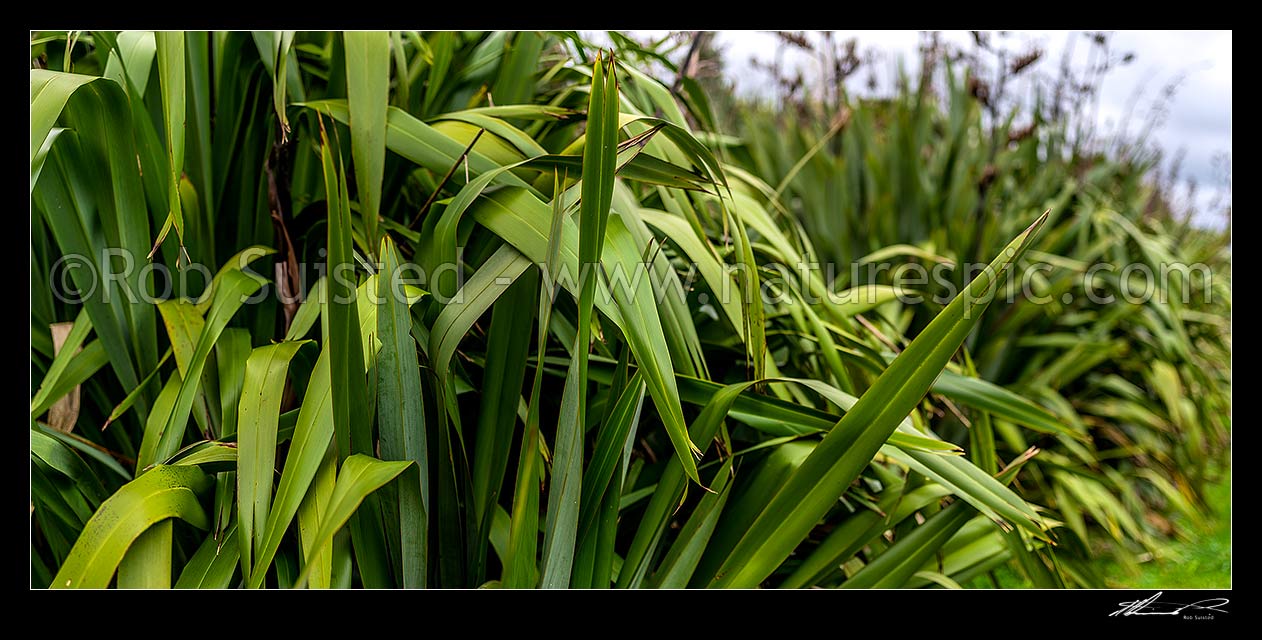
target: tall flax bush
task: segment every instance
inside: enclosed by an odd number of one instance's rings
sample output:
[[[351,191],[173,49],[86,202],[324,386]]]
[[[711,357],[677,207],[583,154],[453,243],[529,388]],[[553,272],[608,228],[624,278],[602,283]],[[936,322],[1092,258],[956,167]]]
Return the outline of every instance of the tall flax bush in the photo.
[[[58,32],[32,34],[32,235],[31,572],[35,587],[557,587],[952,586],[1013,559],[1041,585],[1088,584],[1092,577],[1061,559],[1064,540],[1094,535],[1077,518],[1048,517],[1050,507],[1129,470],[1092,437],[1110,428],[1132,438],[1174,439],[1166,427],[1198,430],[1201,449],[1168,447],[1170,468],[1213,451],[1222,434],[1174,393],[1148,398],[1133,369],[1060,364],[1056,344],[1037,344],[1044,366],[1015,351],[1044,323],[1081,326],[1061,310],[987,309],[1029,251],[1055,242],[1095,246],[1120,230],[1145,252],[1173,251],[1123,214],[1093,216],[1083,231],[1061,202],[1030,201],[969,246],[989,269],[966,279],[947,305],[906,305],[888,283],[836,283],[794,266],[835,250],[790,214],[774,184],[784,175],[719,145],[696,122],[715,122],[699,84],[682,76],[678,93],[643,71],[658,55],[624,39],[602,52],[573,33]],[[1150,325],[1100,320],[1100,341],[1113,346],[1143,342],[1170,318],[1154,306]],[[1174,335],[1196,347],[1185,356],[1211,358],[1220,307],[1187,309],[1206,326]],[[1135,354],[1157,380],[1216,390],[1227,382],[1212,367],[1195,379],[1176,363],[1162,370]],[[974,418],[967,437],[941,406]],[[1130,425],[1137,406],[1155,421]],[[1139,348],[1179,349],[1167,338]]]
[[[996,302],[966,343],[972,372],[1047,408],[1070,432],[1023,433],[1011,421],[975,408],[956,412],[946,405],[940,431],[947,439],[986,448],[993,437],[999,459],[1011,459],[1035,445],[1043,449],[1021,480],[1023,495],[1053,510],[1079,540],[1063,545],[1081,560],[1092,555],[1077,544],[1112,540],[1116,558],[1125,564],[1174,532],[1170,517],[1180,513],[1196,523],[1203,519],[1202,489],[1225,470],[1230,451],[1231,271],[1230,231],[1216,218],[1195,225],[1189,211],[1172,203],[1157,171],[1160,154],[1129,139],[1092,139],[1083,128],[1084,115],[1049,99],[1000,109],[970,68],[953,67],[930,55],[918,81],[903,78],[893,99],[796,100],[797,108],[774,111],[746,104],[735,118],[741,138],[728,149],[733,161],[781,187],[780,201],[809,230],[823,261],[852,266],[884,261],[949,268],[925,283],[931,290],[959,286],[963,265],[984,261],[987,245],[1020,229],[1035,211],[1052,210],[1045,231],[1024,258],[1028,282],[1014,282],[1017,294]],[[894,334],[914,334],[938,312],[935,304],[872,315],[873,322]],[[891,282],[892,271],[841,268],[837,271],[841,284]],[[841,127],[829,113],[845,114]]]

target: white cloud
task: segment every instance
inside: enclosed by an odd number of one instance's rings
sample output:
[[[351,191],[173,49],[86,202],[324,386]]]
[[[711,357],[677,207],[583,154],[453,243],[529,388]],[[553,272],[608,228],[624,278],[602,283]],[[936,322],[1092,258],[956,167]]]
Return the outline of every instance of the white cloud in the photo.
[[[1183,173],[1199,182],[1202,207],[1209,202],[1222,177],[1214,171],[1213,159],[1216,154],[1232,152],[1232,114],[1231,110],[1232,36],[1231,31],[1115,31],[1110,44],[1114,52],[1134,52],[1134,63],[1111,70],[1099,98],[1098,125],[1117,128],[1138,86],[1143,92],[1128,123],[1132,133],[1142,126],[1147,109],[1158,92],[1180,74],[1184,77],[1171,103],[1163,126],[1154,132],[1154,141],[1165,149],[1169,158],[1179,149],[1184,149]],[[716,43],[725,50],[728,73],[740,93],[747,95],[769,95],[772,88],[768,74],[749,65],[751,56],[770,63],[779,55],[785,69],[801,69],[807,78],[818,76],[818,64],[802,51],[789,47],[777,54],[778,40],[771,32],[749,31],[724,31],[717,34]],[[921,36],[918,31],[841,31],[834,34],[836,40],[856,38],[861,52],[875,49],[881,53],[876,72],[883,90],[887,91],[900,59],[908,73],[916,73]],[[1045,31],[1010,32],[1005,41],[1013,49],[1022,49],[1024,44],[1036,45],[1046,51],[1042,66],[1059,65],[1068,43],[1073,40],[1073,59],[1077,65],[1085,64],[1089,48],[1081,32]],[[943,40],[959,44],[972,43],[967,31],[943,31]],[[855,90],[867,79],[867,71],[859,72]]]

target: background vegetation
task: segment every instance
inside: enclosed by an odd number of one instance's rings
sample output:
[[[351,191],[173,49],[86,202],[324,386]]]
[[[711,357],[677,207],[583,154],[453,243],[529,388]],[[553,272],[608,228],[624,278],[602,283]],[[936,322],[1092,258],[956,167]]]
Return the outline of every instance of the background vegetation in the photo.
[[[1230,467],[1230,238],[1195,226],[1165,199],[1150,154],[1106,150],[1076,130],[1073,108],[1005,105],[970,70],[979,63],[942,57],[890,101],[853,100],[838,86],[774,110],[741,102],[695,71],[705,47],[679,52],[616,35],[603,53],[575,33],[56,32],[32,34],[31,574],[33,587],[706,587],[958,587],[1001,568],[1024,585],[1106,585],[1096,560],[1106,554],[1126,569],[1206,522],[1205,488]],[[891,273],[856,281],[849,267],[878,261],[992,268],[915,286],[925,297],[962,291],[947,304],[901,302]],[[1177,275],[1164,282],[1164,300],[1123,301],[1122,266],[1206,263],[1213,279]],[[123,279],[87,279],[126,262],[107,248],[185,275],[208,264],[214,283],[131,270]],[[1050,264],[1033,282],[1050,305],[1005,295],[1006,275]],[[805,260],[835,264],[837,278],[792,269]],[[396,267],[413,264],[431,278],[403,283]],[[1101,262],[1117,268],[1087,281],[1082,274]],[[653,277],[618,279],[644,263]],[[552,282],[563,264],[576,278]],[[580,280],[579,264],[603,265]],[[91,293],[67,303],[65,289]]]

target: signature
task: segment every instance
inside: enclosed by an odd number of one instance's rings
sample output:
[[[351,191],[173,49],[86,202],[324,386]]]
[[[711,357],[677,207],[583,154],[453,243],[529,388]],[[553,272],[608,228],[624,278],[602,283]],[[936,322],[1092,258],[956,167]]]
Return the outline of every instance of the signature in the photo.
[[[1197,612],[1212,613],[1210,612],[1228,613],[1227,610],[1218,608],[1230,602],[1225,598],[1212,598],[1189,604],[1157,601],[1164,592],[1158,592],[1148,599],[1119,603],[1122,608],[1110,614],[1109,616],[1155,615],[1178,615],[1187,610],[1193,610]]]

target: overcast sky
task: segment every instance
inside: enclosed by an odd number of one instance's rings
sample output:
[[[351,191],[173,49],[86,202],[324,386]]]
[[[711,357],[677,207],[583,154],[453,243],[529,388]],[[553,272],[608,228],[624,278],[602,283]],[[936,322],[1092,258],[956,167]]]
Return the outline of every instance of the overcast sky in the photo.
[[[1107,130],[1115,130],[1138,88],[1143,92],[1130,119],[1130,132],[1135,133],[1145,120],[1145,109],[1164,86],[1182,76],[1163,126],[1155,132],[1155,140],[1171,158],[1178,149],[1184,149],[1183,174],[1194,178],[1199,185],[1197,201],[1204,210],[1217,193],[1230,202],[1229,179],[1230,164],[1215,168],[1215,157],[1231,157],[1232,37],[1231,31],[1116,31],[1109,45],[1114,52],[1134,52],[1134,62],[1111,70],[1100,97],[1098,124]],[[771,85],[767,73],[750,65],[751,56],[769,62],[776,56],[778,41],[772,33],[760,31],[720,31],[715,43],[724,50],[727,73],[741,94],[768,94]],[[917,71],[921,33],[913,30],[892,31],[834,31],[835,40],[857,39],[860,53],[873,49],[880,52],[876,75],[883,84],[893,77],[898,58],[902,58],[909,72]],[[1077,65],[1084,65],[1089,47],[1081,32],[1059,31],[1012,31],[1004,42],[1009,49],[1023,51],[1028,43],[1046,51],[1040,64],[1048,74],[1059,64],[1069,40],[1075,37],[1074,55]],[[783,64],[788,68],[800,66],[809,79],[818,72],[818,63],[796,49],[787,48]],[[967,31],[942,31],[943,40],[971,47],[972,38]],[[861,72],[851,79],[852,89],[861,91],[868,74]],[[1207,224],[1222,224],[1219,217],[1204,212],[1197,218]],[[646,32],[642,35],[664,35],[667,31]]]

